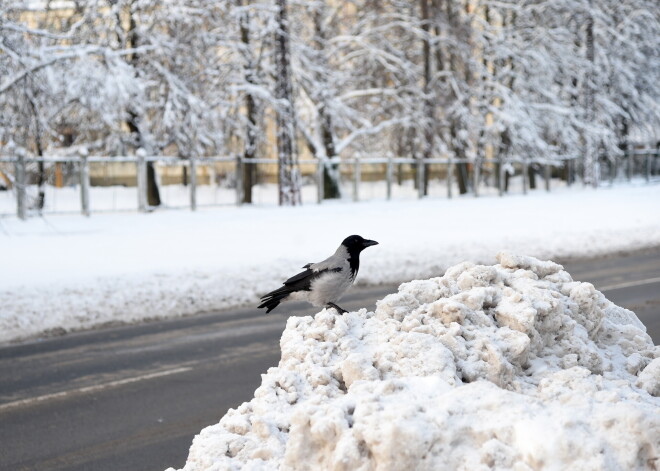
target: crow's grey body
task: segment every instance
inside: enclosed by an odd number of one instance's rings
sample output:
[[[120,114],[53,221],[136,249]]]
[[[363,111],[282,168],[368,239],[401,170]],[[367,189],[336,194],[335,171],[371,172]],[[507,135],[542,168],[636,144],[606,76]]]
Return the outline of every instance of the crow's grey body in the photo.
[[[359,268],[359,253],[366,247],[377,244],[377,242],[364,239],[359,236],[350,236],[344,240],[334,254],[321,262],[304,265],[305,270],[285,281],[282,287],[267,294],[262,297],[262,303],[259,308],[267,308],[267,313],[274,309],[281,302],[292,300],[306,301],[317,307],[333,307],[340,311],[344,311],[335,305],[354,282]]]
[[[350,264],[348,260],[348,253],[344,246],[340,246],[332,256],[321,262],[308,264],[304,268],[311,272],[306,275],[310,285],[310,289],[293,292],[288,298],[295,300],[306,301],[317,307],[321,307],[325,306],[329,303],[339,301],[348,288],[353,284],[356,274],[351,271]]]

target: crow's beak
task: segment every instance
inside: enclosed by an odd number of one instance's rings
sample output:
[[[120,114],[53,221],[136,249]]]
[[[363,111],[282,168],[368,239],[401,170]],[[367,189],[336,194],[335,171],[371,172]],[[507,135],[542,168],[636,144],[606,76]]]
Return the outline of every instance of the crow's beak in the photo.
[[[363,247],[366,247],[364,248],[371,246],[378,245],[378,242],[377,242],[373,240],[365,240],[363,243]]]

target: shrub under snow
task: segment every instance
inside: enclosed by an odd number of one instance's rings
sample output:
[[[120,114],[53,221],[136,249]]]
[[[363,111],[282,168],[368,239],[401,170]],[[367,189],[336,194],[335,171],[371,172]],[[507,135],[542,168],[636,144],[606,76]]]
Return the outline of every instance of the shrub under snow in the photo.
[[[282,357],[278,367],[270,368],[252,400],[227,413],[217,425],[207,427],[195,438],[184,471],[240,469],[365,470],[477,470],[481,469],[546,470],[656,469],[660,464],[660,347],[655,347],[635,314],[610,302],[589,283],[576,282],[556,263],[502,253],[493,267],[463,263],[449,269],[443,277],[402,284],[398,292],[379,301],[375,312],[360,311],[337,316],[334,310],[323,310],[314,317],[290,318],[281,340]]]

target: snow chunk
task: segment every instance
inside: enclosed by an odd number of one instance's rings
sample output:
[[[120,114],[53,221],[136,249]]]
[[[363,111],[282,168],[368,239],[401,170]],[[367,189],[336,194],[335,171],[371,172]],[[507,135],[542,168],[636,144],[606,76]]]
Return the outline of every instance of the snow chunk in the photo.
[[[660,357],[654,359],[639,375],[638,385],[652,395],[656,397],[660,397]]]
[[[502,267],[513,269],[514,268],[528,270],[534,273],[541,278],[560,272],[563,268],[562,266],[551,261],[541,261],[535,258],[527,256],[515,255],[504,252],[501,252],[497,254],[496,258]]]
[[[339,316],[332,310],[319,312],[315,317],[290,318],[281,339],[282,358],[277,368],[270,368],[252,400],[227,413],[218,424],[205,429],[195,438],[184,470],[276,469],[389,470],[414,469],[645,469],[653,466],[660,452],[660,347],[655,347],[635,314],[611,303],[589,283],[574,282],[559,264],[500,252],[497,265],[486,266],[463,263],[448,269],[443,277],[405,283],[397,291],[378,302],[376,312],[358,311]]]

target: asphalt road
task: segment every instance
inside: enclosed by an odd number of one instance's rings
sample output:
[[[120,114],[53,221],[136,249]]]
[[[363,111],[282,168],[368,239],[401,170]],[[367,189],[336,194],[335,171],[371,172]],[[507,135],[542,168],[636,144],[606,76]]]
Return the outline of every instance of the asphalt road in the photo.
[[[276,365],[279,357],[279,338],[286,321],[284,316],[273,313],[267,317],[251,307],[187,318],[87,332],[0,348],[0,470],[26,470],[161,471],[169,466],[182,467],[193,436],[206,426],[217,422],[229,408],[251,398],[267,368]],[[660,248],[590,260],[563,261],[575,280],[590,281],[616,303],[634,310],[646,325],[656,344],[660,342]],[[377,288],[357,289],[341,303],[344,308],[374,308],[376,300],[395,289],[391,286]],[[305,305],[292,305],[288,313],[307,316],[311,311]]]

